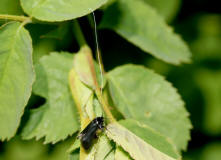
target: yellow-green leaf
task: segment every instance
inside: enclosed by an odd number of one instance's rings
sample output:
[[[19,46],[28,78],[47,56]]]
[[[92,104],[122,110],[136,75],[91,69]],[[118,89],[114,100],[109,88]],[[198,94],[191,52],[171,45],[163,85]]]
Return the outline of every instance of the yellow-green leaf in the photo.
[[[112,139],[126,151],[128,152],[133,159],[138,160],[147,160],[145,159],[154,160],[174,160],[179,158],[179,157],[173,148],[173,145],[172,145],[167,141],[165,137],[162,136],[156,132],[152,129],[146,126],[142,126],[137,122],[133,120],[124,120],[126,121],[122,121],[122,124],[127,127],[126,128],[117,123],[112,123],[107,126],[108,131],[106,132],[109,138]]]

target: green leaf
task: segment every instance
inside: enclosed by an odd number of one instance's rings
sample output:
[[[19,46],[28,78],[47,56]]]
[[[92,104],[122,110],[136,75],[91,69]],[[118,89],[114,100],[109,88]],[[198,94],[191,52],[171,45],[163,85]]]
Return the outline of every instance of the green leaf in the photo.
[[[28,32],[21,23],[17,22],[12,22],[4,25],[0,28],[0,45],[1,43],[0,52],[0,139],[2,140],[6,139],[10,139],[15,133],[19,125],[22,114],[25,107],[31,94],[32,86],[34,79],[34,73],[32,61],[32,41],[30,36]]]
[[[170,83],[166,81],[163,77],[155,73],[151,70],[140,66],[132,65],[124,65],[113,70],[109,72],[107,76],[109,85],[109,88],[115,105],[125,118],[133,118],[153,128],[171,139],[176,146],[178,150],[185,149],[190,138],[190,132],[191,124],[188,118],[188,113],[184,107],[184,103],[177,92]]]
[[[166,24],[162,18],[157,14],[155,10],[142,0],[136,0],[138,1],[130,0],[119,0],[108,8],[105,12],[101,23],[99,28],[105,28],[112,29],[127,40],[140,48],[144,51],[149,53],[158,58],[169,63],[175,64],[179,64],[182,62],[189,62],[191,54],[187,46],[179,36],[173,33],[172,29],[168,26]]]
[[[19,0],[0,0],[0,14],[9,14],[18,15],[22,15],[23,13],[22,9],[20,5]]]
[[[109,138],[112,139],[126,151],[128,152],[133,159],[138,160],[147,160],[145,159],[154,160],[174,160],[179,158],[179,157],[173,149],[173,145],[172,145],[167,141],[165,137],[162,136],[156,132],[152,129],[142,125],[133,120],[125,120],[120,123],[126,127],[124,127],[117,123],[112,123],[107,126],[108,131],[106,132]]]
[[[59,40],[63,40],[65,37],[65,35],[70,34],[69,31],[70,26],[69,23],[63,23],[61,24],[55,29],[51,31],[46,34],[42,35],[41,38],[50,38]]]
[[[76,151],[72,153],[69,155],[69,160],[79,160],[79,151]]]
[[[29,139],[35,137],[39,139],[45,136],[45,144],[50,142],[54,143],[60,140],[64,139],[69,135],[71,135],[79,129],[78,121],[78,117],[76,109],[72,99],[68,85],[68,73],[72,66],[72,62],[73,56],[70,54],[64,52],[58,53],[55,52],[41,58],[39,64],[36,65],[36,75],[37,73],[36,81],[33,87],[34,93],[47,99],[45,104],[39,108],[32,110],[30,118],[27,123],[22,133],[22,137],[25,139]]]
[[[198,71],[195,75],[197,76],[195,78],[201,90],[205,100],[205,108],[203,118],[204,116],[203,123],[203,127],[205,132],[210,134],[219,135],[221,132],[221,82],[221,70],[215,71],[211,71],[206,69]]]
[[[49,55],[48,54],[56,49],[56,41],[52,39],[41,39],[41,40],[37,42],[37,43],[33,45],[33,60],[34,64],[38,63],[41,57],[45,55]]]
[[[157,10],[161,16],[165,18],[167,21],[171,21],[173,19],[177,12],[179,8],[181,1],[179,0],[166,0],[168,1],[162,0],[142,0],[144,1],[151,6]]]
[[[91,71],[88,59],[88,57],[91,51],[89,47],[87,46],[85,46],[80,49],[80,50],[75,56],[73,65],[75,70],[76,71],[78,75],[80,80],[86,85],[94,89],[96,88],[96,86],[93,80],[93,76]],[[101,79],[100,70],[98,64],[94,62],[94,65],[96,73],[96,77],[100,86],[104,87],[106,82],[106,79],[103,80],[103,82],[102,84]]]
[[[113,149],[105,158],[104,160],[115,160],[115,153]]]
[[[75,151],[80,148],[80,139],[75,139],[74,143],[73,143],[69,149],[66,151],[69,153],[71,153]]]
[[[81,17],[90,13],[98,8],[108,1],[106,0],[57,0],[27,0],[21,0],[21,4],[25,12],[30,16],[40,20],[47,21],[61,21],[73,19],[80,17]]]
[[[127,152],[122,149],[123,148],[119,146],[116,148],[115,155],[115,160],[131,160],[132,159]]]
[[[102,135],[100,136],[99,136],[97,145],[96,150],[95,156],[95,160],[104,160],[113,149],[113,147],[110,142],[110,140],[105,136],[107,135]]]

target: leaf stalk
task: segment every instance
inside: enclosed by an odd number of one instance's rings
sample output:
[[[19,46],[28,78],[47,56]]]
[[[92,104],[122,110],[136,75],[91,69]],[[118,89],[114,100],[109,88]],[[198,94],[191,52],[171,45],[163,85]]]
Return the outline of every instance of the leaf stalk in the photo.
[[[29,17],[24,16],[10,15],[4,14],[0,14],[0,19],[7,20],[19,21],[24,22],[24,21],[27,22],[31,22],[31,18]]]

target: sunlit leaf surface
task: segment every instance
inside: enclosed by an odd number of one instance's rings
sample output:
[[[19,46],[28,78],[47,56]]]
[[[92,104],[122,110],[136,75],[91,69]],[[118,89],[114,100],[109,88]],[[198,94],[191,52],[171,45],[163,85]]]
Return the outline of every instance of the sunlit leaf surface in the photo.
[[[103,28],[111,29],[115,31],[120,35],[130,42],[137,46],[146,52],[147,52],[160,59],[169,63],[175,64],[179,64],[183,62],[189,62],[191,54],[187,46],[183,40],[177,35],[173,31],[164,21],[157,13],[154,9],[142,0],[119,0],[112,5],[105,11],[100,27]]]
[[[78,117],[76,109],[72,99],[68,85],[68,73],[72,66],[73,57],[71,54],[62,52],[58,53],[54,52],[47,56],[42,57],[40,61],[36,66],[36,81],[33,88],[35,94],[46,98],[46,103],[39,108],[32,110],[30,117],[24,129],[22,134],[23,138],[28,139],[35,137],[38,139],[45,137],[45,144],[50,142],[54,143],[60,140],[64,139],[69,135],[71,135],[78,130]]]
[[[184,104],[179,95],[172,85],[168,82],[161,76],[155,73],[151,70],[141,66],[133,65],[124,65],[113,70],[108,73],[109,88],[115,105],[123,115],[124,117],[129,118],[133,118],[141,122],[150,126],[171,139],[176,146],[178,150],[185,149],[190,138],[190,130],[191,126],[190,122],[188,118],[188,112],[184,109]]]
[[[25,107],[31,94],[32,86],[34,79],[34,74],[32,62],[32,42],[29,34],[27,30],[19,22],[13,22],[5,25],[0,28],[0,139],[4,140],[5,139],[10,139],[15,133],[19,125],[21,117],[23,113]]]
[[[42,0],[21,0],[21,4],[24,10],[28,15],[36,18],[40,20],[49,21],[62,21],[76,18],[81,17],[90,13],[98,8],[108,1],[106,0]]]

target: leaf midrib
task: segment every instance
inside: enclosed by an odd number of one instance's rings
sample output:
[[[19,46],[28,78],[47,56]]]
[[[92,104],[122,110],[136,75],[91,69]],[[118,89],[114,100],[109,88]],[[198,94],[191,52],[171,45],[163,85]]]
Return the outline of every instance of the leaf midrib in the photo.
[[[11,46],[13,47],[10,49],[8,54],[9,54],[6,60],[5,59],[5,64],[3,66],[2,77],[0,77],[0,87],[2,83],[5,76],[5,72],[6,72],[9,60],[11,57],[15,52],[13,51],[15,51],[15,47],[13,46],[15,46],[15,42],[18,35],[23,25],[21,23],[17,30],[15,35],[12,39],[13,42]]]

